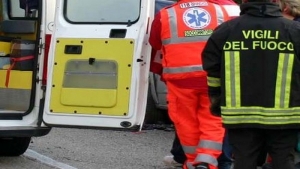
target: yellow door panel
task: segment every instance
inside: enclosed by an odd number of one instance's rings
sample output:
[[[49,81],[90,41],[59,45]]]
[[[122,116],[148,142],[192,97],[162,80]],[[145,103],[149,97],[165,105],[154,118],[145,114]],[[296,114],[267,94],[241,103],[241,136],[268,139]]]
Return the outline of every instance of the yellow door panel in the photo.
[[[117,90],[94,89],[90,89],[62,88],[61,97],[61,104],[68,106],[76,106],[97,107],[105,107],[110,108],[115,106],[116,105],[117,97]]]
[[[5,56],[9,54],[10,54],[11,46],[11,42],[6,42],[0,41],[0,56]]]
[[[53,69],[52,78],[52,85],[50,103],[50,111],[53,113],[71,113],[100,115],[125,116],[128,114],[132,71],[132,66],[134,50],[134,44],[133,40],[127,39],[81,39],[62,38],[57,39]]]
[[[9,83],[7,88],[14,89],[31,89],[32,85],[32,71],[25,71],[11,70],[10,73],[9,79]],[[5,84],[6,80],[7,70],[0,70],[0,88],[6,88]]]

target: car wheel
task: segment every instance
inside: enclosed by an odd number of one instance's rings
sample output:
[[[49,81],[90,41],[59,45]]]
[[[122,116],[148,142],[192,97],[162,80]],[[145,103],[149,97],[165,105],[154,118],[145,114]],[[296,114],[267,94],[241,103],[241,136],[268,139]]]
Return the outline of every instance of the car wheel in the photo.
[[[12,138],[0,138],[0,156],[17,156],[21,155],[27,150],[31,140],[31,137],[16,137]]]
[[[168,121],[168,115],[166,110],[158,109],[156,106],[155,102],[152,97],[151,92],[149,87],[147,99],[147,103],[145,119],[145,124],[150,124],[167,123]]]

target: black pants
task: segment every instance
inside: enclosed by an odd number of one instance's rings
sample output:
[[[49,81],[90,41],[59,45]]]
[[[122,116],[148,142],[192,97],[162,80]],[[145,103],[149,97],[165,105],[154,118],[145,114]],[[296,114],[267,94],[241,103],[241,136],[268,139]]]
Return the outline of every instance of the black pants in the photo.
[[[293,155],[295,147],[297,143],[297,136],[298,130],[291,130],[285,129],[279,130],[253,129],[250,128],[246,129],[228,129],[229,141],[233,148],[234,160],[234,169],[256,169],[258,157],[261,151],[265,145],[269,154],[272,158],[272,163],[273,169],[294,169],[294,157]]]
[[[179,163],[184,164],[185,160],[186,162],[186,157],[180,142],[178,136],[176,132],[175,133],[175,137],[173,141],[172,150],[171,148],[171,153],[174,157],[174,160]]]

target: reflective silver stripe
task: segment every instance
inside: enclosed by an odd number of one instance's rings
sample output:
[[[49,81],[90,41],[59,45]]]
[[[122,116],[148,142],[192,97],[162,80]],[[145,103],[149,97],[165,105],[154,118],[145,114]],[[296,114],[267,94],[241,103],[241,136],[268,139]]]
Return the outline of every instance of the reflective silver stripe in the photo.
[[[288,67],[292,65],[289,64],[290,57],[289,56],[291,55],[287,54],[284,54],[283,65],[282,72],[278,72],[278,73],[282,73],[281,85],[280,100],[280,106],[278,107],[283,108],[285,108],[289,106],[289,101],[287,102],[284,101],[287,99],[284,99],[288,96],[285,96],[291,93],[287,92],[287,85],[290,85],[290,83],[287,83],[287,77]],[[289,73],[288,75],[290,75]]]
[[[213,4],[216,10],[217,20],[217,24],[219,25],[223,23],[225,21],[224,16],[222,9],[219,5],[215,4]]]
[[[173,7],[168,9],[167,10],[169,17],[170,30],[171,32],[170,31],[171,38],[176,37],[178,37],[177,20],[177,16],[175,10],[175,8]]]
[[[182,145],[183,151],[187,154],[192,154],[196,152],[196,146],[188,146]]]
[[[196,158],[195,157],[195,161],[196,163],[203,162],[210,164],[217,167],[218,166],[218,162],[216,158],[210,155],[206,154],[198,154]]]
[[[226,51],[224,52],[225,58],[225,78],[226,76],[225,84],[226,104],[227,107],[241,107],[241,100],[240,81],[240,52],[236,51]]]
[[[198,147],[201,148],[212,149],[220,151],[222,151],[222,144],[220,143],[208,140],[201,140]]]
[[[188,169],[195,169],[195,168],[191,162],[187,162],[187,164],[186,164]]]
[[[174,44],[182,43],[197,42],[206,42],[209,38],[209,36],[197,36],[193,37],[184,37],[182,38],[176,37],[163,40],[162,39],[162,43],[163,45]]]
[[[235,59],[237,56],[234,55],[234,52],[230,52],[230,64],[231,62],[230,69],[230,74],[231,78],[230,76],[231,82],[231,105],[232,107],[236,107],[237,106],[236,99],[236,90],[235,85],[239,85],[236,83],[235,74],[236,76],[235,72],[239,70],[236,70]],[[239,105],[238,107],[240,107]]]
[[[182,43],[195,42],[206,42],[210,36],[204,36],[186,37],[181,37],[181,39],[178,35],[178,30],[177,25],[178,25],[177,21],[177,17],[174,6],[173,8],[168,8],[167,11],[169,17],[170,33],[171,37],[168,39],[161,40],[163,45],[172,44]]]
[[[193,66],[189,66],[175,67],[166,67],[163,69],[163,73],[173,74],[180,73],[185,73],[199,71],[203,71],[203,66],[201,65],[191,65]]]
[[[280,53],[279,55],[277,73],[276,87],[275,94],[275,108],[287,108],[289,107],[290,93],[291,88],[292,72],[294,60],[294,54],[284,53]]]

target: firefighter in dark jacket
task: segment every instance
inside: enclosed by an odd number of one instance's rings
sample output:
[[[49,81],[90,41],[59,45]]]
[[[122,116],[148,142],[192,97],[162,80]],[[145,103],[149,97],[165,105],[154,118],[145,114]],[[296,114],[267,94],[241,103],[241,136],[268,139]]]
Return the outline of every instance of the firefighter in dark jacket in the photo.
[[[248,2],[241,5],[241,16],[222,24],[214,30],[214,32],[209,39],[202,53],[203,67],[208,75],[209,94],[211,101],[211,112],[217,116],[222,116],[224,126],[228,129],[229,140],[233,147],[233,152],[235,160],[234,165],[236,169],[256,169],[256,162],[263,145],[266,145],[268,152],[272,158],[273,169],[294,169],[294,161],[293,152],[297,142],[297,133],[300,128],[300,28],[299,22],[292,21],[283,17],[279,7],[276,3],[259,0],[254,1],[250,0]]]

